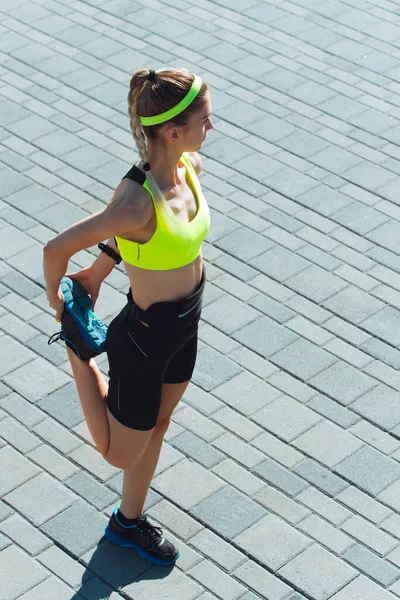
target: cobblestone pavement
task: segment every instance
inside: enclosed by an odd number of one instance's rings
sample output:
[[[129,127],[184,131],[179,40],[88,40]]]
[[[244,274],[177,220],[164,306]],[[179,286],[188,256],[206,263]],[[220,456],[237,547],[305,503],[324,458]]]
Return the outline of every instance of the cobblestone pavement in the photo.
[[[400,312],[400,184],[400,1],[391,0],[134,0],[0,0],[0,323],[1,349],[0,376],[0,600],[52,600],[120,598],[178,600],[393,600],[400,597]],[[63,346],[46,344],[56,327],[43,290],[42,246],[54,233],[103,206],[135,157],[125,109],[130,74],[140,66],[187,66],[207,80],[211,88],[216,127],[205,144],[202,183],[212,210],[212,228],[204,249],[209,281],[201,330],[201,345],[193,384],[175,413],[148,501],[148,511],[180,545],[181,557],[173,570],[149,566],[132,551],[115,548],[102,538],[106,521],[119,500],[122,474],[99,457],[85,425]],[[117,267],[102,288],[97,312],[108,320],[123,305],[128,279]],[[76,254],[70,270],[91,264],[94,250]]]

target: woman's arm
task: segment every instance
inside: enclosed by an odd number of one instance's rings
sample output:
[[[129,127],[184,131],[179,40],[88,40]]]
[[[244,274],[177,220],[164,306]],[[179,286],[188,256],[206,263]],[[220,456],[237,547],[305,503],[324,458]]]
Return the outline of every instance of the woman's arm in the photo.
[[[56,319],[61,320],[63,308],[63,297],[59,287],[60,281],[66,272],[69,260],[73,255],[81,250],[92,246],[105,239],[118,235],[124,237],[125,233],[144,227],[151,217],[152,202],[148,202],[147,192],[136,183],[128,180],[123,180],[116,192],[113,199],[104,210],[92,215],[73,225],[49,241],[44,248],[44,273],[47,289],[47,294],[50,306],[56,310]],[[103,253],[96,260],[95,269],[106,277],[115,264],[113,260]]]

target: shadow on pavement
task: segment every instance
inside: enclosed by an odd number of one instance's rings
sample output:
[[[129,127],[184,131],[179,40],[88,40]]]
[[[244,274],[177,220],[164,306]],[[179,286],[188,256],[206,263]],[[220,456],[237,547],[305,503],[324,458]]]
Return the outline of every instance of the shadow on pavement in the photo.
[[[134,549],[126,548],[121,548],[110,543],[104,536],[96,548],[86,554],[81,558],[81,562],[86,566],[86,571],[82,578],[82,585],[76,592],[71,600],[105,600],[109,598],[114,590],[123,588],[130,584],[143,580],[162,579],[167,577],[175,566],[165,567],[155,566],[141,558]],[[134,591],[128,593],[134,597]]]

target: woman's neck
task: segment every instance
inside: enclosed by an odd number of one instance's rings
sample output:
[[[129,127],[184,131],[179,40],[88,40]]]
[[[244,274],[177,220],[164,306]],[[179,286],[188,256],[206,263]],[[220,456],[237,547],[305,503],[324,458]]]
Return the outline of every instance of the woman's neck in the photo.
[[[181,151],[172,151],[166,152],[165,149],[158,149],[153,147],[149,149],[149,162],[151,167],[151,171],[161,190],[162,189],[168,189],[178,185],[180,183],[178,175],[178,164],[181,157]]]

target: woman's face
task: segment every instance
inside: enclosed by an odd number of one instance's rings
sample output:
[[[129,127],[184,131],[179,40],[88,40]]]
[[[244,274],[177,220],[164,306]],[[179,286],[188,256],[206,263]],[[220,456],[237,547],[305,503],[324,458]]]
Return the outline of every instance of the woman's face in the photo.
[[[184,144],[185,142],[185,151],[190,152],[198,151],[201,147],[206,138],[207,132],[214,127],[211,118],[211,103],[209,93],[206,92],[201,108],[191,116],[189,123],[185,129]]]

